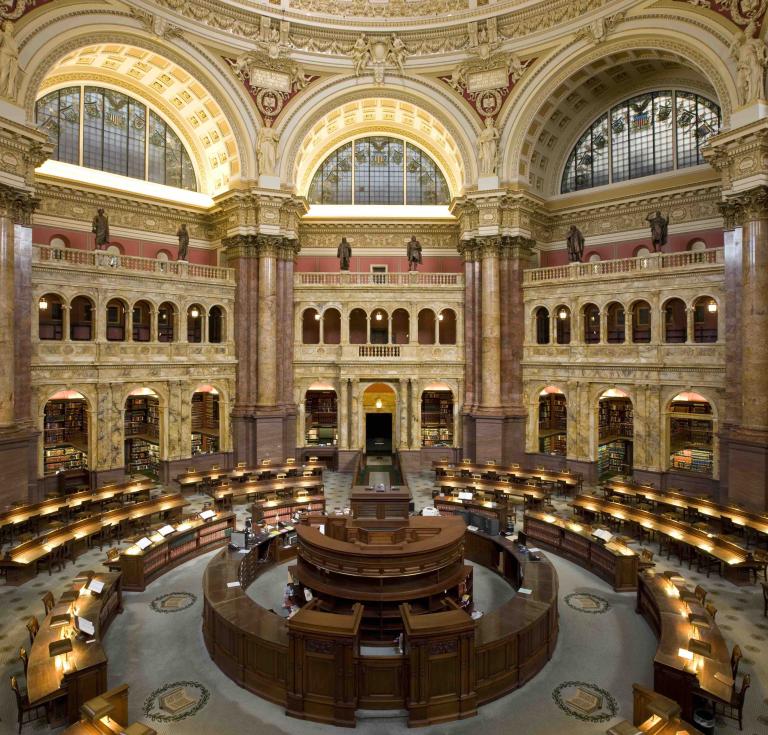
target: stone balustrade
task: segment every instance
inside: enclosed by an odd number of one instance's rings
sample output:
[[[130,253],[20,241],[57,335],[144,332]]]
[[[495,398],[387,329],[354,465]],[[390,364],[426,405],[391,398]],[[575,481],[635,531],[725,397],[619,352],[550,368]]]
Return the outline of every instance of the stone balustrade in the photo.
[[[435,286],[439,287],[450,286],[456,286],[463,287],[464,283],[463,275],[458,273],[433,273],[423,272],[381,273],[344,271],[325,273],[295,273],[294,278],[294,287],[311,286],[338,286],[342,287],[357,286]]]

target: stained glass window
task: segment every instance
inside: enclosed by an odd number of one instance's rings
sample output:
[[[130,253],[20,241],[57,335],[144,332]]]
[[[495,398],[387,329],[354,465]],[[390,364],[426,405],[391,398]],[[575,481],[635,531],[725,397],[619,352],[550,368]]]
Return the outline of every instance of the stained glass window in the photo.
[[[331,153],[316,170],[309,189],[308,200],[314,204],[441,205],[450,203],[450,194],[444,176],[435,162],[424,151],[400,139],[382,136],[374,136],[359,139],[343,145]]]
[[[666,91],[656,91],[633,97],[616,106],[595,121],[579,139],[567,160],[561,183],[561,193],[565,193],[654,174],[704,163],[700,148],[709,136],[718,132],[720,121],[720,110],[716,103],[693,93]]]
[[[57,89],[37,101],[37,122],[48,134],[55,147],[52,157],[57,160],[118,174],[191,190],[197,189],[193,165],[186,149],[174,131],[155,112],[148,113],[145,105],[122,93],[112,90],[94,87]],[[82,136],[82,156],[80,141]]]

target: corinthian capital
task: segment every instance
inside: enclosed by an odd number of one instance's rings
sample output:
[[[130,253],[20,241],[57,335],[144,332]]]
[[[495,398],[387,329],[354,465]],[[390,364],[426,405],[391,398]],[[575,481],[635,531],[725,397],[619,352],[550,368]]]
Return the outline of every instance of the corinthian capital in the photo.
[[[0,184],[0,217],[10,218],[16,224],[29,226],[31,223],[32,215],[39,205],[40,200],[32,195],[27,191],[2,184]]]
[[[502,244],[505,256],[511,258],[522,258],[526,259],[533,256],[536,243],[534,239],[519,235],[514,236],[506,236],[502,238]]]
[[[483,259],[490,257],[498,257],[501,255],[502,245],[502,237],[495,235],[491,236],[484,236],[475,238],[475,242],[480,258]]]
[[[760,219],[768,219],[768,186],[758,186],[728,198],[727,203],[735,206],[735,218],[743,224],[748,222]]]

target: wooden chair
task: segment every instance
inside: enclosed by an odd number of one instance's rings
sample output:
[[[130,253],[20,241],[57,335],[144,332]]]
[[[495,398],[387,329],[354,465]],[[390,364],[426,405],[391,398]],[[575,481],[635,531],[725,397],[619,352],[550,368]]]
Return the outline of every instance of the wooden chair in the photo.
[[[742,658],[742,652],[740,646],[737,644],[735,644],[732,651],[731,659],[730,664],[731,662],[732,677],[734,681],[734,689],[740,662]]]
[[[743,679],[740,689],[736,692],[735,685],[732,693],[730,702],[721,702],[715,701],[715,711],[731,719],[738,720],[740,730],[743,730],[743,711],[746,691],[750,687],[751,681],[750,675],[746,674]]]
[[[44,607],[44,617],[48,615],[55,605],[55,601],[52,592],[48,591],[42,596],[42,600]]]
[[[34,640],[39,630],[39,623],[36,617],[32,615],[29,619],[26,624],[27,629],[29,634],[30,642],[30,647],[34,642]]]
[[[764,582],[761,582],[762,587],[763,591],[764,603],[764,617],[768,617],[768,583]]]
[[[643,548],[640,553],[640,557],[639,566],[640,569],[646,569],[653,568],[655,565],[653,552],[649,549]]]
[[[19,658],[23,665],[24,676],[27,677],[28,661],[28,654],[26,649],[23,646],[19,648]]]
[[[707,612],[710,616],[714,622],[717,612],[717,608],[711,603],[706,603],[705,608]]]
[[[704,606],[708,592],[701,586],[697,585],[695,588],[694,593],[700,604]]]
[[[26,723],[30,723],[35,721],[42,716],[38,713],[41,709],[44,711],[47,723],[49,720],[47,703],[35,705],[31,705],[27,695],[21,693],[16,676],[10,676],[10,685],[16,697],[18,718],[18,732],[21,733],[22,727],[25,721],[24,717],[27,717]]]

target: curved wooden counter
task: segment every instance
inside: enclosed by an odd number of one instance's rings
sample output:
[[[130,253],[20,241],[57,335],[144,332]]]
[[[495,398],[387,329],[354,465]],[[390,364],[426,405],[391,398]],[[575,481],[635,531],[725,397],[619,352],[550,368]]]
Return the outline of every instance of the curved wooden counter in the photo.
[[[462,536],[468,558],[497,572],[515,588],[529,589],[474,622],[461,610],[420,614],[409,609],[403,654],[392,650],[373,656],[360,647],[361,612],[356,605],[349,616],[321,612],[311,602],[288,621],[263,608],[245,594],[247,586],[274,563],[258,563],[259,551],[253,548],[247,555],[223,549],[209,564],[203,578],[204,609],[203,634],[210,656],[229,677],[254,693],[287,708],[290,715],[331,724],[354,726],[355,709],[407,709],[411,726],[444,722],[473,715],[477,705],[487,703],[517,688],[533,677],[551,657],[558,635],[557,574],[546,558],[534,563],[505,538],[467,532]],[[439,669],[449,682],[461,682],[462,690],[447,702],[445,693],[430,695],[429,679]],[[450,614],[452,620],[460,618],[466,622],[446,632],[443,619]],[[344,629],[344,635],[332,633],[327,618],[337,618]],[[372,560],[372,554],[361,554],[361,558]],[[325,623],[312,627],[321,618]],[[241,586],[226,586],[237,581]]]

